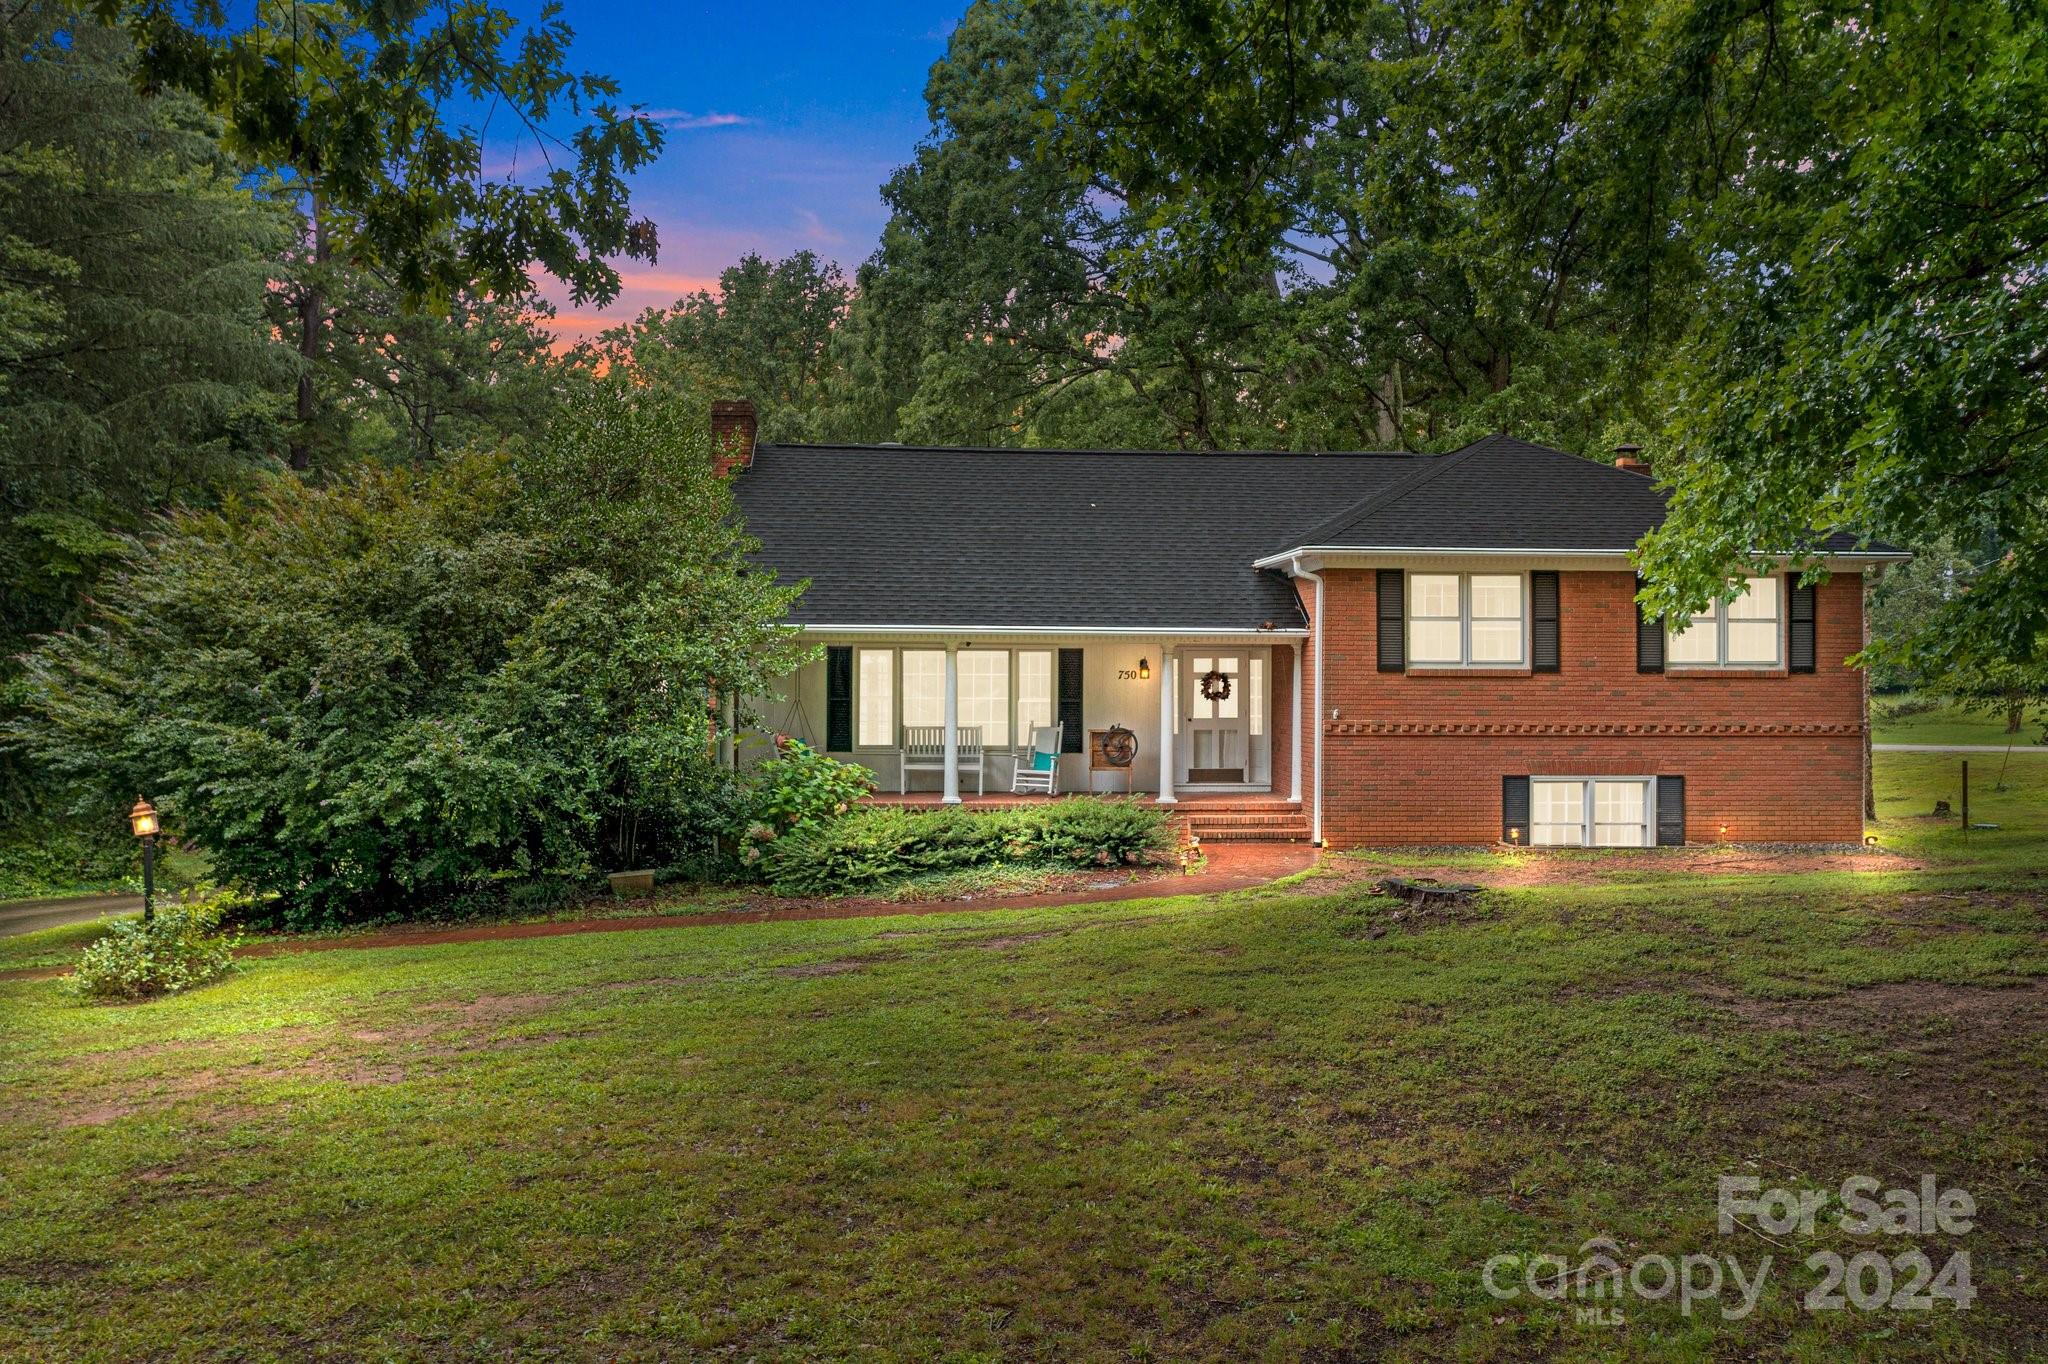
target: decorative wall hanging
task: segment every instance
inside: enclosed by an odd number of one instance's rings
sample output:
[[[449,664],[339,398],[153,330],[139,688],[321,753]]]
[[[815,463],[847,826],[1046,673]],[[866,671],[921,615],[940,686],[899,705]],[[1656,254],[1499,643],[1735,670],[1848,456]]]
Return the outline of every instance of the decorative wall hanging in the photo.
[[[1104,734],[1101,747],[1104,760],[1110,766],[1116,768],[1128,768],[1135,759],[1138,749],[1137,737],[1132,731],[1121,726],[1113,726]]]
[[[1212,669],[1201,678],[1200,691],[1204,699],[1213,702],[1219,702],[1228,699],[1232,692],[1232,683],[1228,676],[1217,670]]]

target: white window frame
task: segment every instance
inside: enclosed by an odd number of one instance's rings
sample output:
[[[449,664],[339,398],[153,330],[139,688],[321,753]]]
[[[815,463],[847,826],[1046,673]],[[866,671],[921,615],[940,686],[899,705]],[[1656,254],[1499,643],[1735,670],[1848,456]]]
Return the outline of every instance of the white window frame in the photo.
[[[888,753],[899,749],[905,709],[904,660],[905,653],[945,653],[944,649],[922,644],[880,645],[855,645],[853,708],[855,721],[855,752]],[[1029,743],[1031,736],[1020,727],[1021,658],[1026,654],[1040,654],[1048,657],[1049,725],[1058,722],[1058,649],[1051,645],[1006,645],[1001,649],[959,650],[960,656],[1000,652],[1008,655],[1006,707],[1010,740],[1003,747],[1020,747]],[[890,737],[886,744],[864,743],[861,727],[863,694],[865,689],[860,656],[872,653],[888,654],[890,658]],[[961,725],[973,723],[962,716]]]
[[[1459,571],[1439,570],[1408,570],[1404,577],[1402,596],[1403,620],[1403,643],[1405,666],[1411,669],[1472,669],[1481,670],[1522,669],[1530,667],[1532,618],[1529,573],[1492,570]],[[1519,581],[1519,657],[1512,660],[1474,660],[1472,656],[1472,581],[1473,577],[1513,577]],[[1458,582],[1458,609],[1459,661],[1416,658],[1414,649],[1412,625],[1417,618],[1412,611],[1413,591],[1412,584],[1415,577],[1455,577]],[[1451,617],[1422,617],[1418,619],[1447,621]],[[1487,617],[1483,620],[1504,620],[1508,618]]]
[[[1531,775],[1530,782],[1529,847],[1574,847],[1597,850],[1611,850],[1632,846],[1657,847],[1656,777],[1624,774],[1585,775]],[[1640,786],[1644,791],[1642,830],[1643,842],[1638,845],[1603,845],[1595,842],[1597,823],[1597,787],[1598,783],[1626,783]],[[1543,783],[1577,784],[1582,785],[1581,842],[1575,845],[1569,844],[1539,843],[1536,837],[1536,787]]]
[[[1746,623],[1756,624],[1769,623],[1773,626],[1774,657],[1767,661],[1729,659],[1730,622],[1729,609],[1733,601],[1715,601],[1708,612],[1689,618],[1688,628],[1682,632],[1673,630],[1667,619],[1665,644],[1666,670],[1781,670],[1786,667],[1789,594],[1782,574],[1744,575],[1744,583],[1771,582],[1776,596],[1775,617],[1743,618]],[[1681,660],[1675,657],[1673,646],[1679,634],[1710,627],[1713,631],[1714,657],[1710,660]]]

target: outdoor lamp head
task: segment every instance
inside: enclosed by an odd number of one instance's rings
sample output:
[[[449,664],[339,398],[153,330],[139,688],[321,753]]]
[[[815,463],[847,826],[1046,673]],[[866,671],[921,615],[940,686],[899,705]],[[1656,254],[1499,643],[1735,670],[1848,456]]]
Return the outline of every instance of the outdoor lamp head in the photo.
[[[1149,680],[1151,675],[1151,671],[1148,659],[1141,657],[1138,664],[1138,675],[1141,680]]]
[[[154,808],[146,799],[139,798],[129,813],[133,834],[140,838],[155,835],[159,830],[157,814]]]

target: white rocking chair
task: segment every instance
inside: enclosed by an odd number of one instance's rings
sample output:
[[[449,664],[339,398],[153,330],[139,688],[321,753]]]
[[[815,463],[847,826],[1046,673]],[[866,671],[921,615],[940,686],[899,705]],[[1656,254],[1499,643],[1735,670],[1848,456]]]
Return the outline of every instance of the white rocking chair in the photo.
[[[1012,793],[1041,792],[1048,796],[1056,795],[1058,768],[1064,728],[1063,722],[1049,726],[1033,727],[1030,746],[1016,750],[1013,768]]]

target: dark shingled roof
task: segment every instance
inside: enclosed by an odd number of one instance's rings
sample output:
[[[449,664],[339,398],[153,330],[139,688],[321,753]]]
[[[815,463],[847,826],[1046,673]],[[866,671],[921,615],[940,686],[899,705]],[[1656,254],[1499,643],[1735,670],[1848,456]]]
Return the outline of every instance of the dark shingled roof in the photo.
[[[757,559],[787,580],[812,580],[792,619],[812,625],[900,625],[1244,631],[1304,624],[1288,581],[1250,565],[1288,530],[1387,487],[1423,462],[1403,453],[1241,454],[846,446],[763,446],[735,486],[748,531],[763,545]]]
[[[1265,551],[1273,554],[1303,546],[1412,549],[1534,549],[1626,552],[1664,516],[1664,499],[1647,476],[1496,434],[1443,456],[1421,460],[1411,477],[1318,521],[1292,526]]]
[[[1293,593],[1279,572],[1254,570],[1253,562],[1299,548],[1419,551],[1510,550],[1626,553],[1664,518],[1665,499],[1646,476],[1498,434],[1436,458],[1383,452],[1309,454],[1091,451],[876,446],[761,446],[735,490],[748,529],[762,544],[758,559],[787,581],[812,580],[792,617],[799,624],[834,625],[1244,631],[1304,624]],[[1837,533],[1823,547],[1834,554],[1855,551],[1854,538]]]

